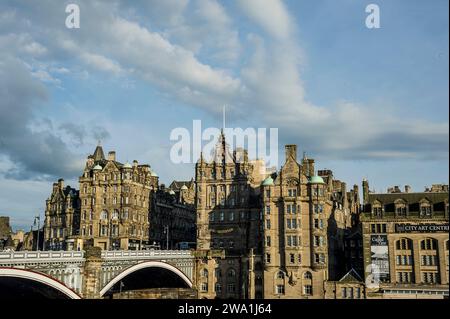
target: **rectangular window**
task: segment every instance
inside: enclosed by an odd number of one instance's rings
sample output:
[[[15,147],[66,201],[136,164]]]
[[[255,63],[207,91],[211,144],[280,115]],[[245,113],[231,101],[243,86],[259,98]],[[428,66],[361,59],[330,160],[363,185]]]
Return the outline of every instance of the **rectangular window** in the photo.
[[[266,229],[271,229],[271,224],[270,219],[266,219]]]
[[[270,215],[270,207],[268,204],[265,208],[265,214]]]
[[[267,253],[266,256],[266,263],[271,263],[271,255]]]
[[[303,293],[306,295],[312,295],[312,286],[310,285],[305,285],[303,288]]]
[[[356,289],[355,287],[355,299],[360,299],[361,297],[361,290],[358,286]]]
[[[272,237],[268,236],[266,238],[266,246],[269,247],[271,246],[271,238]]]
[[[287,219],[287,228],[290,229],[292,228],[291,219]]]
[[[293,263],[291,264],[295,263],[295,255],[294,254],[290,254],[290,263]]]
[[[276,288],[276,293],[279,294],[283,294],[285,293],[285,289],[284,285],[277,285]]]
[[[229,293],[234,293],[235,291],[235,284],[233,283],[230,284],[229,283],[227,289]]]

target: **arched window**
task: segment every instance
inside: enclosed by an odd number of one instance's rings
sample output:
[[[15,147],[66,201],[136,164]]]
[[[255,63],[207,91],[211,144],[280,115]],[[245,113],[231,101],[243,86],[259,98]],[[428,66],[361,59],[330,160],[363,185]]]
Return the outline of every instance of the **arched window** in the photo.
[[[234,278],[236,275],[236,271],[232,268],[230,268],[227,273],[227,276],[230,278]]]
[[[311,272],[308,271],[304,273],[303,278],[306,279],[312,279],[312,275]]]
[[[100,219],[103,220],[109,219],[108,218],[108,213],[106,211],[102,211],[101,216],[100,214]]]
[[[118,210],[115,210],[112,214],[112,219],[118,219],[119,218],[119,214]]]
[[[221,270],[220,268],[216,268],[215,271],[215,277],[217,278],[221,278],[222,276]]]
[[[402,238],[396,241],[396,249],[399,250],[408,250],[412,249],[412,241],[410,239],[406,238]]]
[[[379,201],[375,201],[373,204],[372,209],[372,213],[373,217],[382,217],[382,205]]]
[[[205,278],[209,277],[208,276],[208,274],[209,274],[207,269],[203,269],[201,273],[201,276]]]
[[[277,279],[284,279],[284,273],[281,271],[280,270],[277,274]]]
[[[421,250],[436,250],[437,248],[437,241],[435,239],[429,238],[427,238],[421,241],[421,243],[420,248],[421,246]]]

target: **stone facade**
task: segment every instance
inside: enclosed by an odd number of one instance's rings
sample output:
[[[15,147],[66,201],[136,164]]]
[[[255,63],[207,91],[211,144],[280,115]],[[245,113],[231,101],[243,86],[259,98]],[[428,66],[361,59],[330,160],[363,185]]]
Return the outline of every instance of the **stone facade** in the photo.
[[[366,281],[375,283],[368,289],[368,298],[425,298],[441,296],[448,292],[449,284],[449,223],[448,185],[435,185],[424,192],[412,192],[408,186],[403,193],[398,187],[390,188],[387,193],[370,193],[368,181],[363,181],[364,209],[362,216],[362,227],[364,263]],[[378,276],[380,283],[376,285]]]
[[[104,154],[103,149],[99,144],[92,155],[88,156],[83,174],[79,179],[79,191],[68,186],[64,187],[64,181],[61,179],[53,185],[53,191],[46,203],[46,209],[44,227],[46,250],[82,250],[92,246],[107,250],[121,249],[126,250],[146,249],[152,246],[153,242],[162,246],[166,241],[164,226],[169,226],[169,234],[170,246],[174,247],[178,242],[195,242],[195,211],[193,203],[194,183],[172,183],[174,189],[177,185],[176,193],[172,190],[161,190],[159,183],[159,178],[149,165],[140,165],[136,160],[131,164],[118,162],[114,151],[108,153],[108,158]]]
[[[357,185],[348,193],[345,183],[333,178],[332,171],[320,171],[321,176],[315,175],[314,160],[303,157],[301,164],[297,162],[296,145],[286,145],[286,161],[279,172],[265,174],[260,161],[249,161],[246,150],[239,149],[231,153],[222,133],[217,144],[211,161],[205,161],[203,155],[196,164],[197,250],[197,286],[200,298],[325,298],[324,282],[341,278],[346,273],[344,235],[357,224],[360,206]]]
[[[231,153],[222,133],[218,141],[211,161],[206,161],[202,155],[196,165],[196,202],[197,224],[197,286],[199,293],[199,298],[254,298],[255,290],[255,285],[259,285],[260,298],[262,294],[262,281],[255,278],[262,276],[262,266],[258,268],[259,275],[249,274],[254,271],[256,262],[261,263],[262,236],[261,229],[261,213],[258,194],[262,177],[254,164],[249,161],[247,153],[242,148]],[[222,254],[215,251],[222,251]]]
[[[85,245],[95,246],[104,249],[141,249],[144,245],[148,245],[150,203],[153,192],[158,186],[158,177],[151,169],[149,165],[140,165],[134,160],[132,165],[128,163],[123,164],[117,161],[115,151],[109,152],[107,159],[104,155],[102,147],[98,146],[93,155],[88,157],[83,175],[79,177],[81,209],[80,233],[77,237],[77,248],[82,250]]]
[[[80,205],[79,192],[75,189],[68,186],[64,187],[64,180],[60,179],[57,183],[54,183],[52,193],[46,201],[46,205],[44,227],[44,249],[51,250],[58,250],[73,249],[73,238],[71,243],[68,239],[78,235],[80,224]]]
[[[195,207],[189,199],[186,203],[184,195],[189,191],[184,189],[176,192],[171,189],[166,189],[162,184],[159,189],[153,194],[150,218],[150,229],[149,240],[152,244],[156,244],[162,249],[178,249],[180,242],[194,243],[196,239],[195,218]]]
[[[273,174],[263,181],[261,188],[264,236],[264,298],[325,298],[324,282],[331,280],[337,280],[344,273],[344,240],[345,230],[352,226],[352,215],[359,212],[349,203],[345,184],[334,179],[331,171],[320,171],[320,175],[315,175],[314,160],[304,157],[299,164],[297,160],[296,145],[286,145],[286,160],[279,173]]]

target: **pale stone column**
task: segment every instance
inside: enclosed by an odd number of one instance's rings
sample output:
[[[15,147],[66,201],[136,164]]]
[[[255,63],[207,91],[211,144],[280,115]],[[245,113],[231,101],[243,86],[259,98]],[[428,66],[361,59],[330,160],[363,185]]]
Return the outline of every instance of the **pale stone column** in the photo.
[[[89,299],[95,299],[100,298],[99,292],[101,288],[100,285],[101,267],[102,263],[101,254],[101,249],[98,247],[91,247],[85,251],[86,257],[83,274],[82,294],[84,298]]]
[[[419,283],[421,282],[420,267],[421,260],[420,259],[420,239],[416,239],[413,239],[413,253],[414,271],[415,283]]]
[[[447,239],[443,236],[441,239],[437,241],[438,243],[438,247],[437,251],[438,251],[439,268],[440,284],[447,284],[448,282],[447,274],[446,269],[446,254],[445,243]]]

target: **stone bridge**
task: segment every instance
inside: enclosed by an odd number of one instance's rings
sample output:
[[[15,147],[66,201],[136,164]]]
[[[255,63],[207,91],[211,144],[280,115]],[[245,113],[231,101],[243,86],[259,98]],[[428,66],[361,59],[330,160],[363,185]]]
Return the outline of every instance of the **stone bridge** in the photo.
[[[193,289],[194,273],[194,258],[190,251],[184,250],[151,250],[129,251],[106,251],[94,250],[94,252],[74,251],[34,251],[0,252],[0,289],[2,289],[2,283],[13,278],[27,280],[49,286],[65,296],[71,298],[102,298],[113,292],[117,292],[117,286],[121,287],[128,276],[135,274],[143,270],[152,269],[155,280],[164,272],[169,273],[183,284],[185,288]]]

